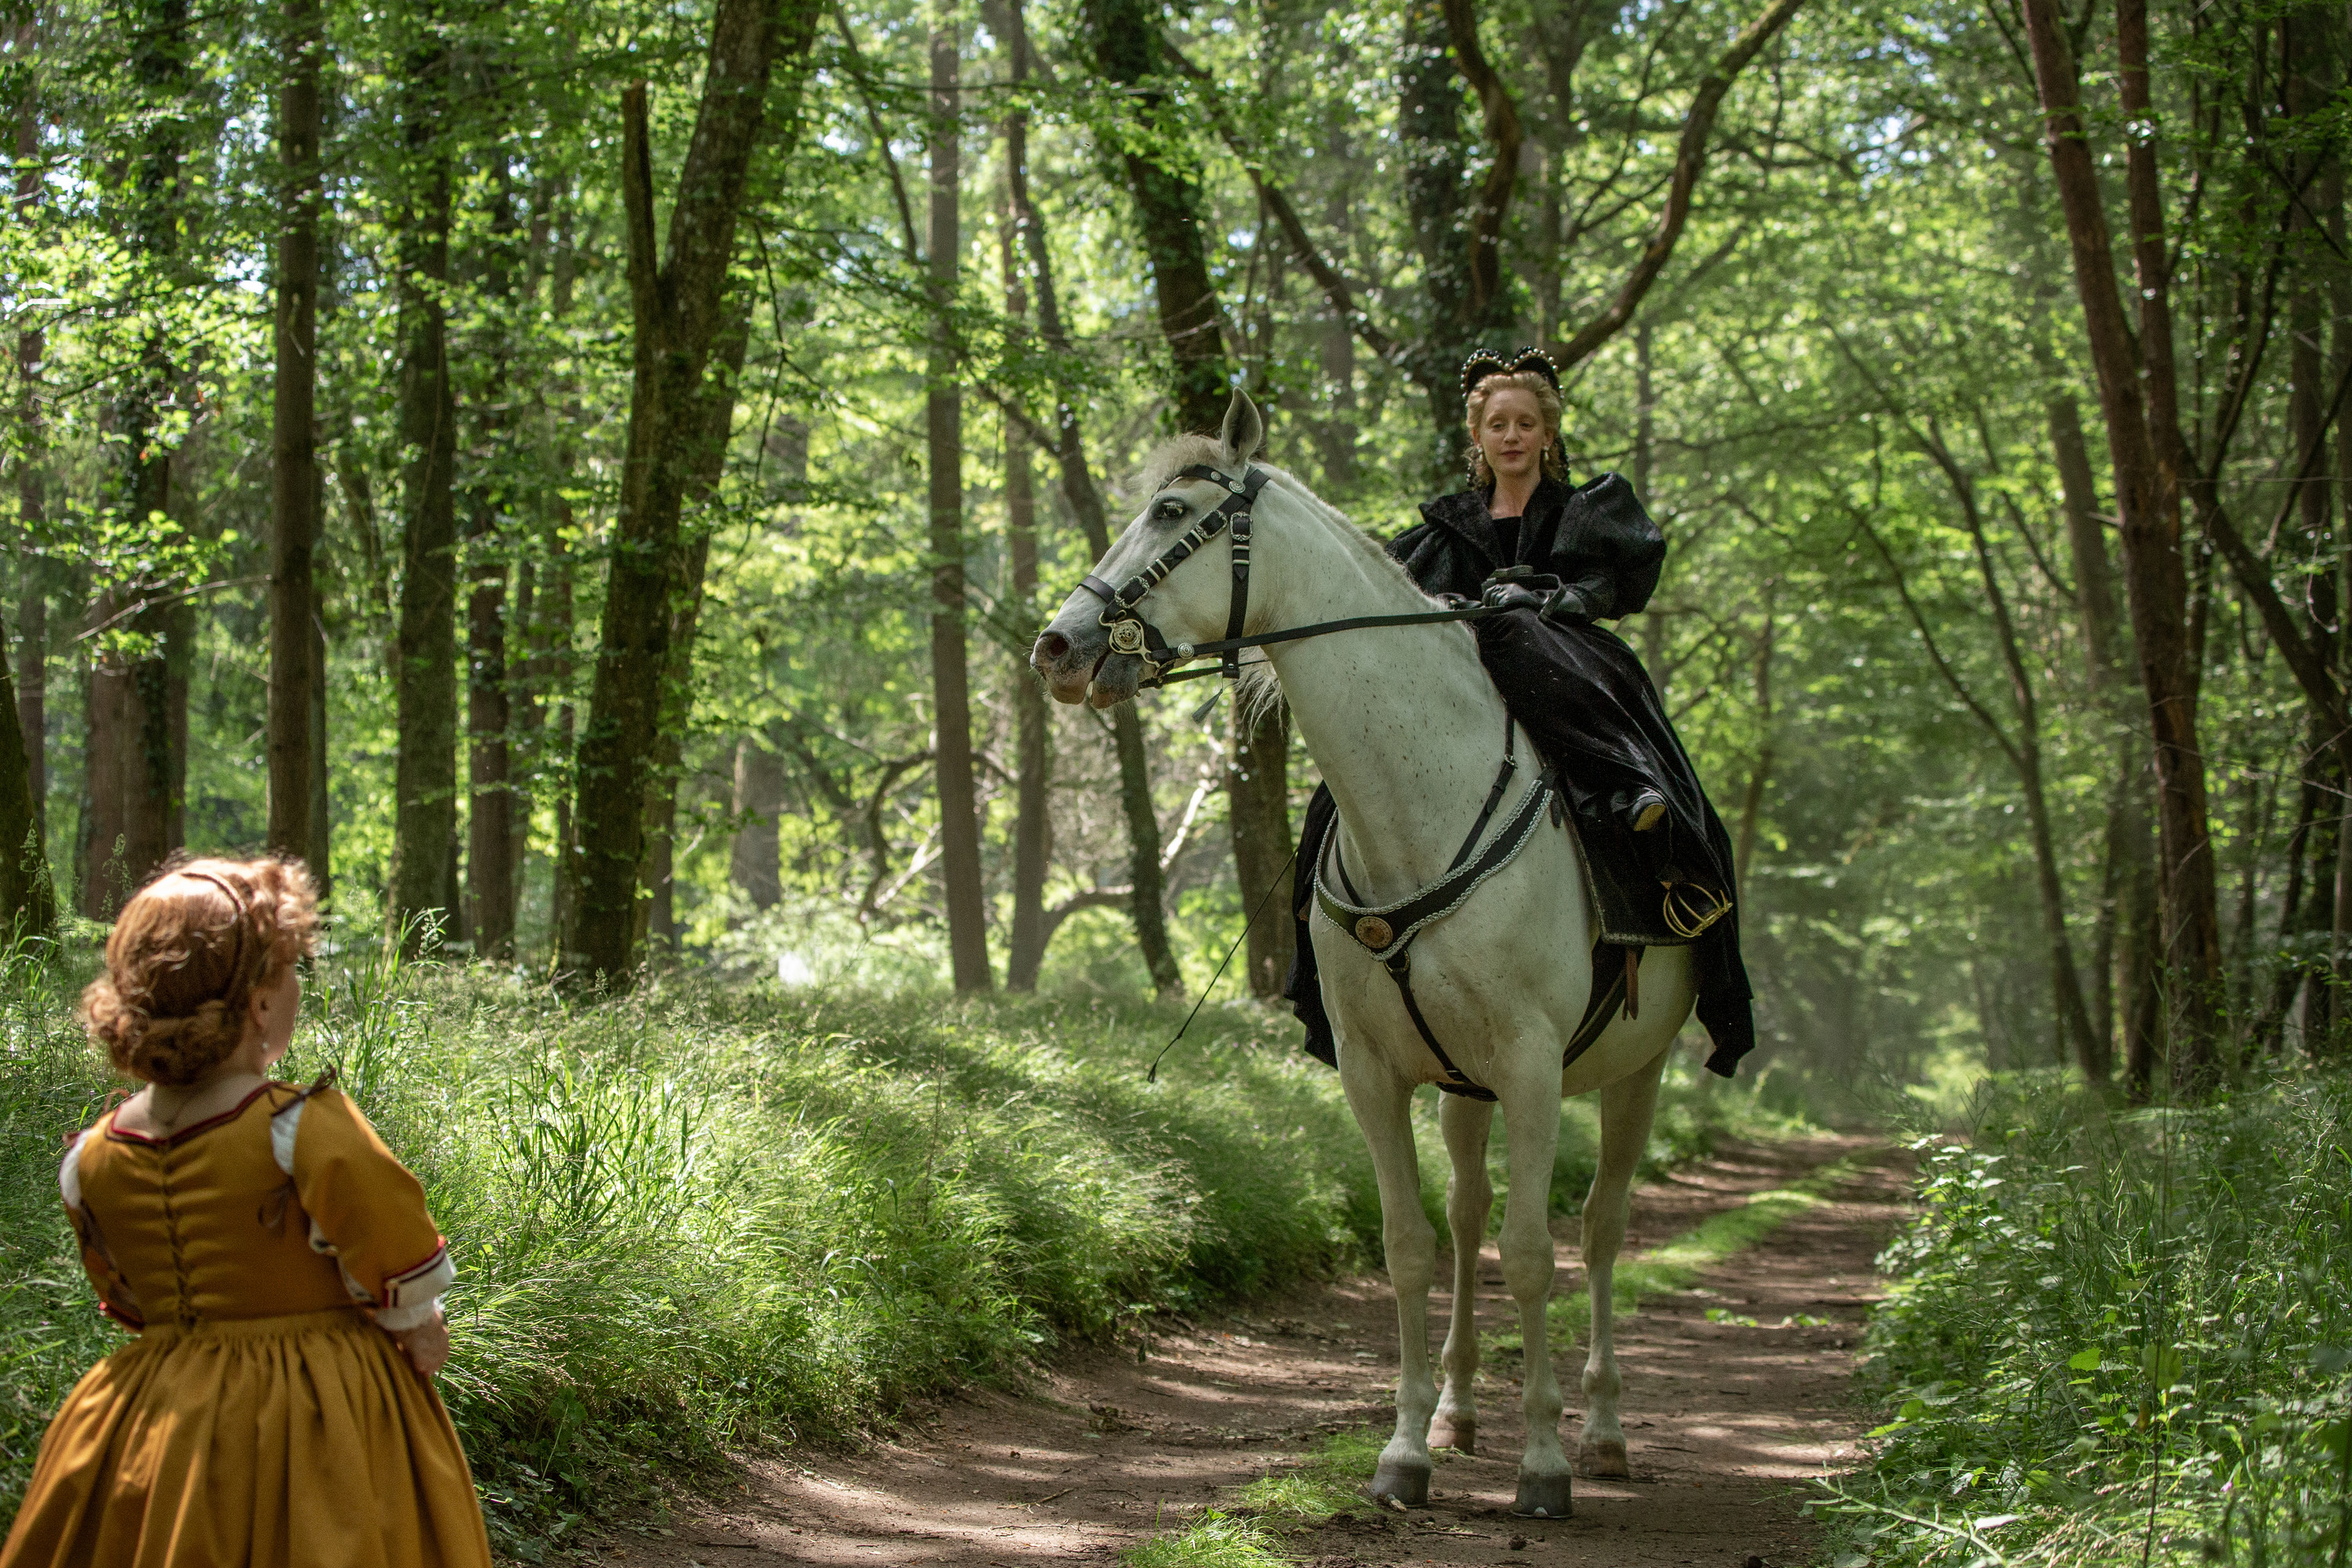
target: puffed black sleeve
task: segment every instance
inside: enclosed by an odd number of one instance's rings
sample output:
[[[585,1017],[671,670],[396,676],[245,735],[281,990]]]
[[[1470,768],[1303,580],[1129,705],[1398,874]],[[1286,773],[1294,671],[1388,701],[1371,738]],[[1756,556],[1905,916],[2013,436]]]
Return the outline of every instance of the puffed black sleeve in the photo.
[[[1594,615],[1617,618],[1642,611],[1656,588],[1666,550],[1665,539],[1622,476],[1608,472],[1577,488],[1568,498],[1555,538],[1549,570],[1566,584],[1576,586]]]
[[[1478,595],[1485,574],[1470,548],[1450,530],[1433,521],[1423,521],[1392,539],[1385,548],[1425,593],[1434,595],[1451,593],[1473,599]]]

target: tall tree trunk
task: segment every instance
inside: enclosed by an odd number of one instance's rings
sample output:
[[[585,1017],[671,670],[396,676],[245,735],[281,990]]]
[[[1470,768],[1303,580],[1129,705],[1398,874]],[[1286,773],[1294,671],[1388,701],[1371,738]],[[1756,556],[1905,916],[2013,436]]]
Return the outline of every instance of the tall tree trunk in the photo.
[[[23,735],[17,726],[16,697],[5,657],[5,637],[0,637],[0,941],[47,932],[55,926],[58,912],[44,847],[44,836],[35,812]]]
[[[761,738],[747,736],[739,741],[735,757],[731,809],[739,824],[730,847],[730,879],[758,910],[769,910],[781,901],[779,818],[784,803],[786,777],[782,761]]]
[[[675,950],[679,942],[675,897],[675,825],[686,738],[693,714],[693,648],[698,633],[711,534],[718,524],[710,510],[723,476],[740,372],[750,335],[750,300],[738,300],[700,392],[702,426],[697,458],[682,503],[680,577],[672,603],[668,661],[647,805],[646,864],[640,879],[650,895],[639,904],[646,926],[638,937],[657,936],[666,949]]]
[[[311,800],[310,836],[304,856],[314,885],[322,901],[331,895],[332,885],[331,850],[332,823],[328,751],[328,661],[324,630],[325,607],[323,592],[314,584],[310,626],[311,679],[310,737],[311,759],[309,775]]]
[[[1772,594],[1768,584],[1763,624],[1758,638],[1753,662],[1753,689],[1759,733],[1756,756],[1742,799],[1735,844],[1735,880],[1738,895],[1744,898],[1760,826],[1761,809],[1774,758],[1773,737],[1773,710],[1770,678],[1775,647],[1775,626]]]
[[[1171,395],[1178,423],[1185,431],[1213,432],[1219,428],[1231,396],[1232,376],[1221,331],[1223,314],[1210,278],[1200,223],[1200,193],[1189,171],[1160,161],[1170,154],[1139,140],[1121,153],[1138,222],[1153,276],[1159,319],[1175,366]],[[1278,994],[1295,935],[1281,887],[1290,873],[1276,874],[1290,855],[1286,771],[1274,761],[1287,754],[1287,737],[1280,713],[1264,713],[1252,731],[1237,735],[1225,778],[1237,879],[1244,920],[1275,887],[1266,917],[1250,923],[1248,941],[1251,985],[1260,996]],[[1176,120],[1162,94],[1143,86],[1160,68],[1160,32],[1141,0],[1088,0],[1084,9],[1094,57],[1105,76],[1129,91],[1144,138],[1171,128]]]
[[[308,858],[318,837],[312,821],[313,689],[324,674],[313,666],[314,556],[320,531],[320,478],[317,457],[315,412],[321,114],[320,88],[320,18],[319,0],[285,0],[278,145],[284,180],[277,260],[272,430],[270,645],[268,702],[268,845],[278,852]]]
[[[2331,294],[2341,300],[2346,292],[2340,247],[2333,258],[2326,252],[2336,237],[2323,227],[2320,214],[2341,223],[2343,173],[2330,139],[2311,136],[2286,155],[2288,187],[2304,195],[2291,207],[2285,241],[2289,267],[2289,449],[2298,459],[2300,479],[2294,495],[2303,559],[2329,564],[2303,577],[2311,647],[2332,674],[2339,668],[2342,580],[2336,568],[2339,550],[2352,552],[2352,542],[2339,547],[2331,528],[2335,486],[2326,478],[2337,465],[2330,463],[2324,388],[2333,384],[2328,361],[2346,361],[2346,334],[2340,321],[2335,325],[2336,353],[2327,353]],[[2282,104],[2286,119],[2300,125],[2327,107],[2332,95],[2343,16],[2308,7],[2279,15]],[[2339,805],[2328,931],[2331,937],[2325,987],[2312,995],[2317,1038],[2333,1041],[2347,1018],[2347,944],[2352,942],[2352,809]]]
[[[567,858],[572,889],[565,964],[585,982],[622,990],[631,985],[647,792],[654,765],[679,565],[682,493],[705,438],[699,390],[728,315],[728,272],[752,153],[759,145],[773,63],[806,56],[819,10],[814,0],[718,0],[701,103],[671,210],[667,258],[658,253],[646,86],[635,83],[623,93],[623,202],[635,334],[632,401],[591,708],[575,767],[576,842]]]
[[[525,692],[530,713],[534,785],[552,784],[555,834],[551,853],[550,916],[551,962],[560,969],[569,946],[565,933],[572,929],[569,902],[573,888],[571,781],[561,766],[573,755],[572,660],[574,626],[574,569],[569,544],[574,518],[561,482],[550,487],[541,524],[547,555],[530,626],[531,654]],[[559,176],[546,183],[541,207],[559,213],[548,270],[548,314],[559,328],[571,319],[578,265],[574,215],[568,183]],[[575,458],[576,405],[568,394],[553,410],[539,407],[553,474],[560,479],[570,476]],[[527,849],[528,832],[518,836],[520,847]]]
[[[2176,1079],[2192,1091],[2210,1080],[2215,1061],[2220,955],[2217,888],[2209,830],[2203,757],[2198,739],[2180,531],[2182,467],[2158,460],[2179,444],[2165,292],[2163,228],[2151,149],[2139,138],[2130,147],[2133,227],[2144,331],[2137,346],[2125,315],[2104,203],[2079,100],[2079,87],[2054,0],[2026,0],[2025,15],[2053,167],[2074,255],[2074,268],[2106,426],[2122,530],[2126,584],[2155,742],[2169,1040]],[[2137,0],[2119,0],[2125,95],[2146,119],[2145,14]]]
[[[1034,991],[1046,941],[1044,892],[1049,860],[1047,719],[1045,692],[1019,654],[1012,675],[1016,731],[1016,800],[1013,877],[1013,911],[1008,941],[1006,984],[1013,992]],[[1035,620],[1038,571],[1034,481],[1028,440],[1009,418],[1003,435],[1010,603],[1027,624]],[[1025,323],[1029,306],[1016,242],[1021,208],[1009,178],[999,238],[1006,317],[1015,323]],[[1003,122],[1007,171],[1026,167],[1026,108],[1016,106]],[[1015,91],[1026,85],[1029,71],[1024,39],[1012,36],[1009,26],[1003,38]]]
[[[1016,809],[1013,848],[1013,902],[1006,977],[1008,990],[1034,991],[1045,950],[1044,889],[1051,847],[1047,796],[1047,719],[1045,692],[1024,661],[1012,674],[1016,731]],[[1003,436],[1010,603],[1025,620],[1034,620],[1039,575],[1034,477],[1028,443],[1017,426],[1008,419]],[[1026,318],[1027,300],[1016,256],[1013,215],[1009,211],[1000,231],[1006,315],[1016,323]],[[1025,112],[1015,110],[1004,122],[1007,165],[1025,161]],[[1014,47],[1012,75],[1016,86],[1025,79],[1025,60]]]
[[[91,625],[107,626],[90,678],[87,746],[91,816],[84,835],[89,858],[82,870],[83,913],[104,920],[178,847],[180,758],[173,747],[185,721],[173,708],[185,689],[173,679],[169,595],[179,584],[138,580],[108,585],[96,598]],[[184,129],[178,113],[189,99],[187,0],[156,0],[132,19],[131,69],[146,120],[128,201],[127,239],[161,280],[171,278],[177,257]],[[138,365],[128,373],[113,414],[121,458],[111,487],[117,510],[139,526],[172,517],[172,455],[163,434],[181,380],[163,329],[150,329]]]
[[[950,0],[935,0],[929,43],[929,187],[928,251],[932,320],[927,395],[929,542],[932,567],[930,640],[937,736],[934,764],[941,842],[940,868],[947,914],[954,985],[959,992],[986,991],[993,984],[987,950],[986,915],[971,731],[971,721],[965,632],[961,404],[951,323],[960,263],[960,34]]]
[[[1233,754],[1228,769],[1229,810],[1233,815],[1233,839],[1242,915],[1246,921],[1250,989],[1259,999],[1278,999],[1296,954],[1296,921],[1292,913],[1296,868],[1290,864],[1295,847],[1288,817],[1289,733],[1286,711],[1277,704],[1250,723],[1236,704],[1232,732]]]
[[[2148,1083],[2130,1074],[2150,1070],[2158,1043],[2146,1030],[2154,1015],[2148,1004],[2158,993],[2158,921],[2153,837],[2147,794],[2148,759],[2126,669],[2133,661],[2130,629],[2120,619],[2095,476],[2076,401],[2062,391],[2045,402],[2045,421],[2060,480],[2063,521],[2076,587],[2076,609],[2085,650],[2085,675],[2094,700],[2109,717],[2116,744],[2116,778],[2109,816],[2106,849],[2108,909],[2103,910],[2091,1015],[2094,1032],[2112,1062],[2119,1011],[2127,1081],[2135,1094],[2145,1096]]]
[[[2017,731],[2011,737],[1965,687],[1935,647],[1927,621],[1898,578],[1898,589],[1941,675],[1997,742],[2017,773],[2026,811],[2047,949],[2053,1016],[2059,1029],[2060,1060],[2071,1053],[2087,1081],[2103,1082],[2107,1073],[2105,1046],[2092,1029],[2072,951],[2062,873],[2057,858],[2042,769],[2038,699],[2000,579],[1971,479],[1933,431],[1921,438],[1948,479],[1961,510],[2011,691]],[[1895,561],[1880,542],[1879,549],[1892,569]]]
[[[1123,92],[1139,132],[1119,150],[1152,278],[1160,328],[1175,365],[1171,393],[1176,424],[1183,431],[1213,433],[1219,429],[1231,395],[1232,379],[1222,331],[1223,316],[1210,276],[1199,226],[1200,195],[1190,170],[1160,160],[1176,156],[1155,140],[1181,136],[1183,119],[1160,91],[1143,85],[1162,69],[1158,14],[1142,0],[1087,0],[1083,10],[1093,54],[1103,77]]]
[[[1129,833],[1131,917],[1138,945],[1156,993],[1166,998],[1181,993],[1181,974],[1167,934],[1160,830],[1139,716],[1131,701],[1110,710],[1115,752],[1119,771],[1121,808]],[[1104,501],[1088,466],[1075,398],[1066,381],[1057,383],[1053,449],[1066,501],[1079,523],[1094,558],[1107,554],[1110,543]],[[1059,311],[1046,229],[1028,191],[1025,154],[1008,159],[1007,169],[1015,220],[1027,251],[1040,333],[1047,346],[1066,363],[1074,353]],[[1007,0],[992,14],[1001,16],[1024,64],[1033,58],[1020,0]]]
[[[36,825],[46,830],[47,776],[46,764],[47,600],[46,561],[30,548],[19,548],[19,562],[17,721],[25,750],[28,788]],[[43,518],[44,492],[38,476],[19,472],[19,516],[37,525]]]
[[[1013,915],[1009,942],[1007,986],[1014,991],[1034,990],[1045,951],[1044,889],[1049,862],[1051,825],[1048,809],[1047,716],[1045,692],[1024,666],[1013,673],[1016,731],[1016,811],[1013,850]],[[1033,475],[1027,444],[1017,429],[1005,430],[1005,489],[1013,604],[1026,607],[1035,604],[1038,574]]]
[[[396,742],[394,833],[387,919],[394,937],[414,944],[438,921],[451,930],[460,916],[454,896],[457,868],[456,412],[448,354],[446,310],[452,199],[449,119],[450,60],[438,11],[428,9],[418,22],[425,30],[409,57],[401,133],[409,165],[397,278],[403,332],[398,426],[406,458],[402,478],[403,563],[395,637]]]
[[[743,737],[736,752],[732,810],[739,825],[730,847],[730,878],[759,910],[765,910],[782,901],[780,819],[787,799],[788,775],[772,728],[766,734]],[[803,495],[808,475],[808,426],[797,417],[786,416],[768,437],[766,454],[777,461],[783,492],[796,500]],[[799,526],[797,516],[788,514],[782,526],[788,531]]]
[[[39,886],[51,903],[40,925],[54,923],[54,894],[48,876],[46,836],[47,782],[45,751],[47,721],[48,573],[41,537],[46,526],[46,493],[42,466],[46,439],[38,391],[47,358],[45,332],[29,324],[18,333],[16,349],[19,392],[16,494],[18,505],[18,653],[15,708],[26,774],[29,840],[24,833],[0,844],[0,849],[20,862],[37,863]],[[16,204],[20,221],[29,223],[42,194],[38,172],[39,117],[30,62],[37,47],[37,29],[29,15],[18,26],[16,36],[23,95],[15,105]],[[7,756],[0,756],[0,773],[14,765]]]
[[[515,847],[517,799],[512,787],[511,702],[507,631],[509,569],[499,537],[512,505],[508,375],[514,301],[514,246],[518,234],[508,156],[502,148],[495,155],[483,290],[491,337],[478,429],[488,472],[471,498],[467,535],[470,558],[467,621],[467,843],[466,867],[469,926],[476,957],[504,963],[513,958],[518,901]]]

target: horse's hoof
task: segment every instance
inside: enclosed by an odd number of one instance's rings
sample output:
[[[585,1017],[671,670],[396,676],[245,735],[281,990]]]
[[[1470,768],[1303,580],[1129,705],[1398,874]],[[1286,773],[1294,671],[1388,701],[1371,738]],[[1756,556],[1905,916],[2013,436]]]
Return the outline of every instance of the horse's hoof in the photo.
[[[1477,1423],[1475,1416],[1448,1416],[1442,1413],[1433,1419],[1428,1440],[1432,1447],[1451,1447],[1465,1455],[1475,1454]]]
[[[1374,1502],[1392,1502],[1399,1506],[1417,1509],[1427,1507],[1433,1467],[1427,1458],[1395,1461],[1383,1458],[1378,1465],[1369,1489]]]
[[[1530,1475],[1522,1470],[1513,1512],[1523,1517],[1561,1519],[1572,1515],[1572,1481],[1568,1474],[1539,1476]]]
[[[1626,1444],[1622,1439],[1586,1440],[1580,1446],[1579,1467],[1582,1474],[1590,1478],[1626,1479],[1630,1477],[1630,1467]]]

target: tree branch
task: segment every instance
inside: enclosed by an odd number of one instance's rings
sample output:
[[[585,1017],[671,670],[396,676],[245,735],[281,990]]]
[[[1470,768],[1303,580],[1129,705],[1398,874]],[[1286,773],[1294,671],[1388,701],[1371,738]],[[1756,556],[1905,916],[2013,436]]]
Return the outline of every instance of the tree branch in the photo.
[[[1391,363],[1402,364],[1404,348],[1379,327],[1357,303],[1350,285],[1314,244],[1296,209],[1282,188],[1265,177],[1260,160],[1213,94],[1203,100],[1222,139],[1243,166],[1255,191],[1282,228],[1295,256],[1315,279],[1333,310],[1374,353]],[[1162,38],[1164,51],[1184,74],[1197,82],[1213,85],[1213,78],[1185,56],[1171,39]]]
[[[647,84],[642,79],[631,83],[623,90],[622,201],[627,258],[626,275],[636,320],[642,323],[659,318],[659,256],[656,233],[647,106]],[[650,343],[640,352],[651,353]]]
[[[1517,178],[1523,131],[1510,90],[1486,58],[1479,40],[1475,0],[1443,0],[1442,7],[1458,66],[1480,98],[1486,134],[1494,144],[1495,155],[1479,194],[1469,235],[1469,292],[1465,303],[1465,321],[1478,321],[1501,290],[1501,231]]]
[[[1562,371],[1582,363],[1627,324],[1672,256],[1689,216],[1694,190],[1705,165],[1709,137],[1723,100],[1736,78],[1802,5],[1805,0],[1774,0],[1767,12],[1740,35],[1705,77],[1685,119],[1671,185],[1656,228],[1614,300],[1597,316],[1551,353]]]
[[[902,240],[909,267],[919,267],[923,259],[909,201],[898,159],[891,151],[887,131],[873,98],[863,58],[844,10],[837,3],[832,9],[836,26],[844,41],[851,68],[849,74],[864,110],[878,153],[885,164],[902,231]]]

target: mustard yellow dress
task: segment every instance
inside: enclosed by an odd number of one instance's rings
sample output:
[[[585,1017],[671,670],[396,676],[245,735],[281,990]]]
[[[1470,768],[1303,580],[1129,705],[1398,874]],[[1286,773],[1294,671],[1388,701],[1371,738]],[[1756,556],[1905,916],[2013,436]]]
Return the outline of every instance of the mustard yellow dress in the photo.
[[[346,1098],[322,1081],[308,1089],[270,1082],[225,1114],[157,1140],[115,1126],[112,1112],[74,1140],[59,1181],[102,1311],[139,1336],[82,1377],[48,1426],[22,1508],[0,1552],[0,1568],[488,1568],[489,1547],[466,1459],[441,1399],[383,1330],[423,1323],[453,1278],[446,1249],[425,1208],[422,1188]]]

